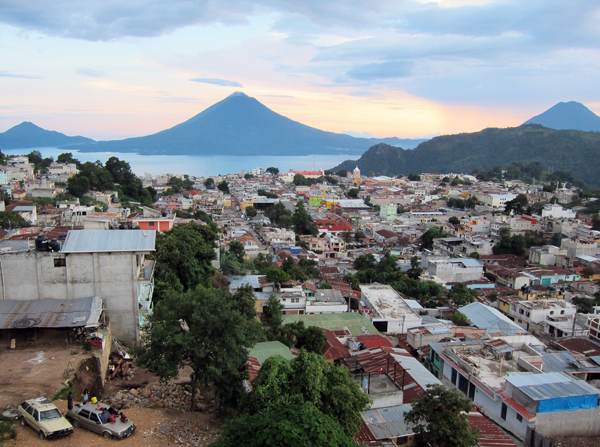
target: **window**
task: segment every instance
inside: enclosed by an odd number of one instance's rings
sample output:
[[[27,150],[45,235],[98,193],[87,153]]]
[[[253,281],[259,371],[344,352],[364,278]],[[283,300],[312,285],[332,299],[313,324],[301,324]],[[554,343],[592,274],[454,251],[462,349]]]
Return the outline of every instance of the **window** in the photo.
[[[90,414],[90,412],[88,410],[82,409],[79,412],[80,417],[89,418]]]
[[[457,369],[456,371],[453,367],[452,369],[451,377],[451,381],[455,386],[457,383]]]
[[[517,413],[516,416],[516,418],[518,422],[522,422],[523,420],[523,419],[522,415]]]
[[[507,405],[504,403],[502,403],[501,411],[501,415],[500,415],[503,420],[506,420],[507,412]]]
[[[66,265],[66,258],[55,258],[54,261],[54,267],[65,267]]]
[[[528,318],[530,316],[530,312],[527,312],[526,315]]]
[[[155,222],[148,222],[148,226],[150,227],[154,227],[155,226]]]
[[[523,309],[519,309],[519,313],[522,314],[524,314],[524,310]]]
[[[565,313],[564,309],[563,311],[562,309],[560,313],[561,315]]]
[[[33,416],[34,412],[34,408],[30,406],[28,406],[26,410],[27,413]]]
[[[550,311],[550,315],[553,315],[554,313],[554,311]]]
[[[95,423],[99,423],[100,421],[97,414],[93,413],[91,413],[90,418],[91,421]]]
[[[39,419],[39,414],[37,410],[33,410],[33,415],[32,415],[34,419],[34,420],[38,421]]]

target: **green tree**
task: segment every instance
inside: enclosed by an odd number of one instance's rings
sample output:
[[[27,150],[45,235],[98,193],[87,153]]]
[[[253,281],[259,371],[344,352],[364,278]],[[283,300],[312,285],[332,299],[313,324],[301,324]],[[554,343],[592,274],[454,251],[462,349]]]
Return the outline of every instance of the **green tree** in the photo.
[[[300,349],[303,348],[307,350],[305,351],[312,352],[317,354],[321,354],[327,340],[326,337],[321,329],[317,327],[310,326],[303,331],[297,338],[296,347]]]
[[[214,179],[210,178],[206,178],[208,179],[205,179],[204,184],[205,187],[210,190],[214,189],[215,187]]]
[[[266,303],[263,304],[263,314],[267,325],[269,336],[273,337],[277,335],[281,329],[282,324],[283,320],[282,312],[283,306],[278,299],[275,294],[271,294],[268,299]]]
[[[459,312],[456,312],[450,316],[450,319],[455,325],[460,326],[469,326],[472,324],[471,323],[467,316]]]
[[[273,268],[266,270],[265,274],[266,276],[266,280],[269,282],[278,282],[280,283],[288,281],[290,277],[285,271],[278,269]]]
[[[251,218],[257,216],[258,212],[256,208],[252,206],[249,206],[245,208],[244,211],[247,217]]]
[[[475,297],[478,296],[477,290],[469,289],[465,283],[458,283],[453,285],[447,296],[454,304],[455,306],[460,307],[464,306],[475,301]]]
[[[249,180],[254,178],[253,174],[249,173],[245,173],[247,174],[244,174],[244,178],[245,180]]]
[[[57,157],[56,161],[59,163],[73,163],[77,165],[78,168],[81,164],[78,160],[74,158],[72,153],[70,152],[66,152],[68,153],[62,153]]]
[[[469,254],[469,257],[472,258],[479,260],[480,258],[480,256],[478,252],[473,252]]]
[[[250,284],[245,284],[237,289],[235,293],[232,295],[231,302],[231,306],[232,310],[236,310],[248,320],[256,319],[256,299],[253,288]]]
[[[292,222],[294,226],[294,230],[297,235],[304,235],[309,234],[317,237],[318,232],[317,227],[310,216],[306,211],[302,202],[298,202],[298,203],[292,216]]]
[[[451,224],[455,225],[459,225],[460,224],[460,220],[457,216],[453,216],[449,218],[448,222]]]
[[[233,254],[238,261],[238,262],[243,263],[245,258],[245,251],[244,246],[241,242],[237,241],[233,241],[229,243],[227,247],[229,252]]]
[[[196,388],[199,383],[215,385],[215,390],[222,403],[230,403],[240,398],[243,394],[242,380],[248,377],[247,368],[248,349],[260,340],[260,322],[249,320],[231,305],[231,296],[219,289],[211,290],[199,287],[182,294],[172,291],[156,304],[142,335],[142,348],[136,349],[134,355],[136,364],[158,375],[164,382],[178,377],[181,368],[190,367],[192,371],[191,378],[191,411],[195,409]]]
[[[342,369],[326,361],[322,355],[310,353],[303,349],[297,357],[289,361],[279,356],[271,357],[263,364],[259,373],[252,383],[253,391],[247,395],[243,407],[248,414],[256,414],[283,405],[308,404],[313,406],[339,423],[344,433],[349,437],[354,436],[360,429],[361,420],[360,412],[364,410],[369,403],[369,397],[361,392],[360,388],[347,369]]]
[[[266,172],[268,172],[272,174],[273,175],[277,175],[279,173],[279,169],[276,167],[268,167],[266,170]]]
[[[418,174],[413,173],[409,173],[408,178],[408,180],[413,181],[419,181],[421,180],[421,176]]]
[[[80,198],[84,196],[90,190],[91,184],[89,178],[81,174],[77,174],[67,180],[67,191],[72,195]]]
[[[321,283],[319,287],[317,288],[322,289],[328,289],[328,290],[332,289],[332,284],[326,281],[322,283]]]
[[[218,189],[223,192],[223,193],[228,194],[230,193],[228,185],[228,181],[224,180],[217,185],[217,189]]]
[[[174,287],[180,285],[183,291],[195,288],[199,284],[208,284],[209,277],[215,271],[210,262],[216,258],[215,247],[217,236],[211,225],[203,225],[192,222],[175,226],[172,230],[157,235],[156,248],[154,256],[157,261],[155,271],[155,282],[165,282]]]
[[[261,274],[265,274],[265,273],[268,269],[272,268],[272,262],[268,259],[267,258],[264,253],[260,252],[254,260],[254,266],[257,271]]]
[[[529,202],[525,194],[518,194],[516,198],[510,201],[506,201],[504,213],[509,216],[511,213],[520,214],[524,214],[527,206]]]
[[[250,447],[274,446],[285,447],[353,447],[357,445],[342,430],[339,424],[332,418],[326,415],[310,404],[304,403],[302,404],[281,404],[255,414],[244,414],[235,419],[224,427],[218,440],[211,446],[218,447],[237,447],[241,446]]]
[[[26,227],[30,227],[31,223],[23,218],[21,215],[16,212],[12,211],[0,211],[0,229],[8,230]]]
[[[336,174],[337,175],[341,177],[347,177],[348,172],[347,171],[346,169],[341,169],[337,171]]]
[[[355,199],[358,197],[359,189],[357,188],[351,188],[346,194],[348,198]]]
[[[433,447],[470,447],[478,445],[479,438],[477,429],[471,429],[466,416],[463,412],[467,413],[471,411],[474,404],[456,389],[449,389],[442,385],[433,385],[427,390],[422,398],[413,402],[411,410],[405,414],[405,421],[413,426],[413,430],[419,437],[422,442]]]
[[[421,245],[421,249],[425,249],[432,250],[433,248],[433,240],[437,238],[442,238],[447,236],[439,230],[441,229],[435,226],[431,226],[421,237],[422,244]]]

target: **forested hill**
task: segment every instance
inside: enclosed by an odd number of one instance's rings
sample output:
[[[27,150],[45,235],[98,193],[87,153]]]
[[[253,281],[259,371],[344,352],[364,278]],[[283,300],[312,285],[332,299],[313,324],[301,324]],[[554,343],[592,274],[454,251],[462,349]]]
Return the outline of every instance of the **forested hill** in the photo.
[[[467,173],[476,168],[486,170],[498,165],[505,167],[514,162],[539,162],[549,169],[567,171],[590,185],[600,186],[600,176],[598,176],[598,160],[600,160],[600,133],[569,130],[555,130],[546,128],[540,125],[525,125],[515,128],[489,128],[479,132],[440,136],[422,143],[415,150],[405,150],[385,144],[379,144],[372,147],[357,161],[347,160],[332,170],[345,169],[350,171],[357,166],[365,174],[392,175],[427,172],[434,173]]]

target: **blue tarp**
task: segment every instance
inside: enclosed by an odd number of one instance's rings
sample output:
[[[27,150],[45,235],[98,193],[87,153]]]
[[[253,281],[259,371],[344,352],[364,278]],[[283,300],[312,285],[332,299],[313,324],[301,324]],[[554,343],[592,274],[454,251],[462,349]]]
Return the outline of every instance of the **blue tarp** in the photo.
[[[548,413],[553,412],[568,411],[598,407],[598,395],[592,395],[575,396],[558,398],[543,400],[539,401],[538,406],[537,413]]]

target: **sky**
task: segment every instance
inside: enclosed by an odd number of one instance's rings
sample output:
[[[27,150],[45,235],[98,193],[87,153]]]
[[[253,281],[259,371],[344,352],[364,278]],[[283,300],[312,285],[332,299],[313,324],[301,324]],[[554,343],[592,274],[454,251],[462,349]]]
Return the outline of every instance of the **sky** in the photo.
[[[600,2],[593,0],[229,0],[0,0],[0,133],[26,120],[46,129],[103,140],[148,135],[179,124],[236,91],[242,91],[283,116],[323,130],[366,136],[409,138],[478,131],[484,128],[517,126],[559,102],[578,101],[600,115]]]

